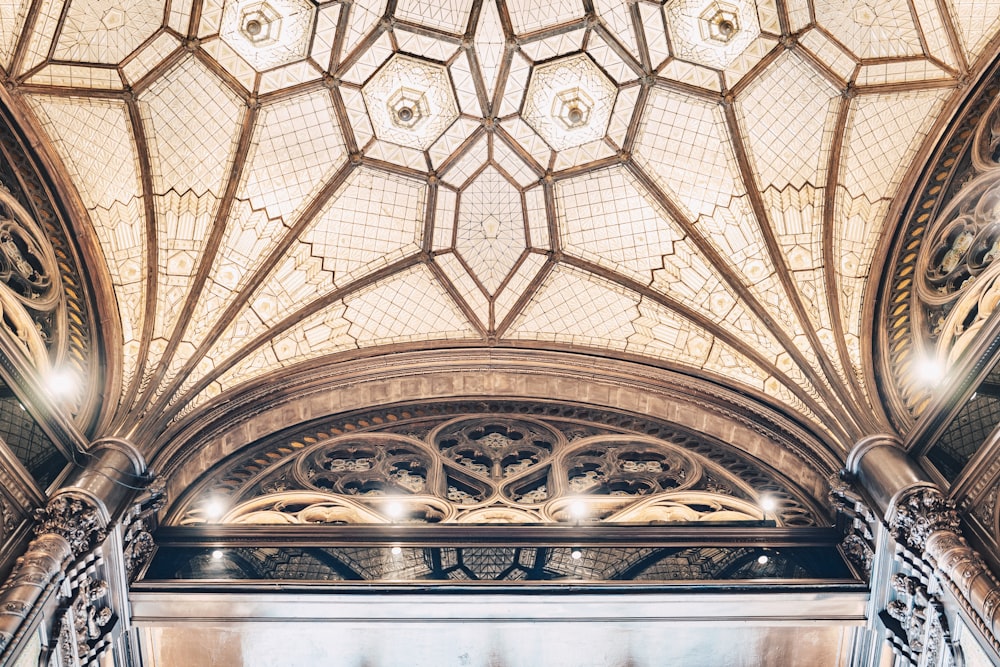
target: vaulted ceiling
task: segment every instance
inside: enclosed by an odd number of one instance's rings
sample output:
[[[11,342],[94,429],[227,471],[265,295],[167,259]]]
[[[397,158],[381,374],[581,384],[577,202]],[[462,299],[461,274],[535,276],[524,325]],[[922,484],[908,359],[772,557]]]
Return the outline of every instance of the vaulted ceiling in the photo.
[[[884,421],[871,364],[871,285],[916,159],[924,154],[989,56],[1000,21],[1000,4],[983,0],[784,0],[548,0],[363,0],[313,3],[303,0],[0,0],[0,63],[8,99],[56,166],[96,283],[114,302],[103,317],[111,375],[102,422],[108,431],[159,433],[260,379],[300,366],[392,351],[476,345],[570,350],[649,363],[722,384],[795,417],[842,451]]]

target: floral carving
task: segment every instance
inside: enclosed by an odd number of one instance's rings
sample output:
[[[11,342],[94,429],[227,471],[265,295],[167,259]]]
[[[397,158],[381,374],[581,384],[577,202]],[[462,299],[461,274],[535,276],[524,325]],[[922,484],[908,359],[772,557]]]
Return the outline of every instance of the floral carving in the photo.
[[[675,451],[665,451],[652,446],[635,443],[603,443],[597,448],[583,450],[575,454],[567,461],[569,486],[575,493],[604,493],[614,496],[632,496],[645,495],[662,491],[686,488],[699,477],[700,470],[691,459]]]
[[[438,447],[451,459],[475,473],[495,479],[509,478],[541,462],[550,456],[556,435],[542,425],[524,420],[499,419],[486,422],[482,420],[459,421],[446,427],[439,432],[435,440]]]
[[[102,637],[113,616],[112,610],[102,604],[102,599],[106,597],[108,592],[108,583],[103,580],[96,580],[89,576],[84,576],[77,590],[77,594],[72,603],[73,615],[73,626],[76,636],[78,648],[88,647],[93,641]]]
[[[77,497],[61,495],[50,500],[46,507],[37,511],[35,517],[37,524],[34,530],[37,535],[56,534],[66,539],[74,556],[78,557],[91,550],[106,539],[106,527],[96,507]]]
[[[161,509],[165,503],[165,483],[163,478],[158,477],[153,479],[122,519],[123,555],[126,579],[131,582],[152,555],[155,545],[151,532],[153,528],[155,513]]]
[[[816,526],[817,508],[764,467],[735,450],[657,418],[562,403],[510,400],[484,401],[469,399],[432,404],[410,403],[342,416],[259,442],[223,462],[201,480],[167,521],[187,525],[236,519],[256,499],[307,490],[339,495],[326,489],[318,489],[302,476],[300,461],[310,453],[339,443],[393,439],[418,447],[430,460],[426,490],[420,494],[348,495],[374,507],[379,497],[410,503],[435,497],[451,507],[440,520],[447,522],[487,516],[519,517],[531,522],[571,520],[559,505],[572,495],[566,474],[566,458],[592,445],[637,443],[663,452],[677,452],[698,462],[699,474],[692,478],[691,490],[716,494],[724,506],[723,496],[756,503],[763,494],[775,500],[774,518],[783,526]],[[522,422],[538,430],[539,441],[552,444],[551,453],[530,466],[508,468],[507,476],[478,473],[448,452],[455,443],[440,447],[457,429],[482,430],[487,443],[499,440],[484,427],[503,423],[518,431]],[[628,504],[651,496],[615,496],[611,506],[591,519],[602,521]],[[532,431],[513,443],[536,445],[548,452],[548,448],[538,443]],[[482,468],[492,470],[494,455],[489,455]]]
[[[992,534],[995,530],[996,520],[996,512],[998,497],[998,493],[1000,493],[1000,484],[994,484],[986,493],[981,496],[971,510],[980,523],[982,527]]]
[[[420,447],[401,438],[358,438],[335,442],[312,450],[301,459],[295,470],[298,478],[312,488],[353,496],[374,496],[421,493],[428,490],[428,471],[430,467],[430,458]]]
[[[920,486],[909,490],[900,498],[893,509],[890,521],[890,527],[896,539],[919,553],[923,552],[931,535],[937,531],[958,532],[960,524],[959,516],[953,505],[938,489],[926,486]]]
[[[829,499],[837,514],[837,524],[845,535],[841,545],[845,554],[870,580],[875,552],[875,539],[872,529],[876,521],[876,517],[862,497],[838,474],[829,479],[830,487]]]
[[[942,651],[952,653],[949,641],[950,635],[943,607],[939,599],[931,593],[919,578],[896,572],[891,580],[894,597],[888,604],[882,616],[886,626],[893,635],[892,642],[911,665],[938,666]],[[950,654],[948,664],[954,664],[954,656]]]

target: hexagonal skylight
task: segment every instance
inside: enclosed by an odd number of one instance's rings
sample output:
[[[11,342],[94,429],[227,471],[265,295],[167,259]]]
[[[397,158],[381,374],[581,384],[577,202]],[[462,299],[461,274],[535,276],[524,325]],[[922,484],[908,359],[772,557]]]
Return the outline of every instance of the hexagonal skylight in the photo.
[[[726,68],[760,35],[760,27],[755,5],[747,0],[678,0],[669,4],[665,9],[666,18],[676,54],[681,59],[715,68]]]
[[[455,95],[446,68],[442,65],[404,55],[396,54],[386,62],[364,86],[362,92],[375,132],[379,139],[414,149],[427,150],[459,116]]]
[[[532,74],[526,94],[522,117],[554,150],[566,150],[601,138],[606,132],[618,90],[611,81],[586,54],[576,54],[547,63],[536,68]]]
[[[316,9],[308,0],[238,0],[225,2],[220,32],[220,37],[255,69],[262,71],[303,59],[307,55]]]

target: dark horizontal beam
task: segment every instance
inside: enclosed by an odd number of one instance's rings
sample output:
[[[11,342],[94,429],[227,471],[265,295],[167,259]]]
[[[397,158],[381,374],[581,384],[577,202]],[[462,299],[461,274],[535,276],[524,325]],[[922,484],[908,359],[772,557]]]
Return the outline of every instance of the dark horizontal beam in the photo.
[[[487,545],[520,546],[587,546],[618,545],[660,547],[721,546],[805,546],[834,547],[842,536],[833,528],[799,528],[775,527],[773,520],[734,524],[611,525],[601,524],[556,525],[425,525],[347,525],[243,526],[221,525],[159,528],[154,539],[159,546],[260,546],[273,545],[306,547],[311,546],[464,546]]]

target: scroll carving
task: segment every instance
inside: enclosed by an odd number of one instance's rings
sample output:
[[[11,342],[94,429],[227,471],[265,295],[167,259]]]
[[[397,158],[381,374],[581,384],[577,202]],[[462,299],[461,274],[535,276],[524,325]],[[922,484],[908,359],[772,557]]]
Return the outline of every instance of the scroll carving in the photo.
[[[894,537],[903,547],[903,555],[912,554],[909,558],[914,569],[924,568],[933,575],[933,580],[937,585],[950,588],[972,619],[987,637],[1000,637],[1000,585],[981,558],[967,543],[962,535],[958,513],[939,489],[928,485],[921,485],[905,491],[890,512],[889,525]],[[1000,649],[1000,645],[994,639],[994,649]]]
[[[123,549],[124,567],[127,581],[133,580],[152,555],[155,548],[152,532],[155,527],[155,514],[165,505],[164,484],[163,478],[155,478],[122,519]]]
[[[798,512],[802,505],[772,482],[759,491],[735,474],[698,451],[661,439],[638,434],[614,433],[576,423],[553,423],[528,415],[489,414],[440,419],[436,426],[419,432],[399,425],[327,438],[306,446],[285,449],[292,455],[276,461],[269,471],[257,473],[254,486],[235,499],[227,512],[210,520],[237,523],[305,523],[468,522],[549,523],[587,521],[623,522],[762,521],[758,494],[767,493],[778,501],[778,512]],[[195,513],[190,524],[202,518]]]
[[[61,614],[52,635],[55,639],[51,647],[53,660],[65,667],[100,665],[102,656],[112,647],[112,633],[116,627],[119,616],[113,609],[108,567],[100,547],[67,572],[60,588]]]
[[[103,636],[106,628],[112,619],[113,613],[110,607],[103,606],[102,599],[107,596],[108,584],[103,580],[95,580],[88,576],[84,576],[77,587],[76,594],[71,606],[73,611],[73,627],[77,647],[86,647]]]

